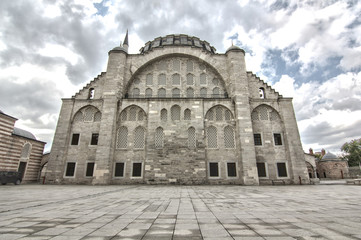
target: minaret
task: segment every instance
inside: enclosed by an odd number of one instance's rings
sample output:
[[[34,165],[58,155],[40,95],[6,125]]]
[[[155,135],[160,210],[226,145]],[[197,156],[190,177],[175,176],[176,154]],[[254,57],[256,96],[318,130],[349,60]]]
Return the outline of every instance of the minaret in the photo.
[[[129,46],[128,41],[128,28],[126,34],[124,41],[123,42],[123,47],[126,51],[127,53],[128,51]]]

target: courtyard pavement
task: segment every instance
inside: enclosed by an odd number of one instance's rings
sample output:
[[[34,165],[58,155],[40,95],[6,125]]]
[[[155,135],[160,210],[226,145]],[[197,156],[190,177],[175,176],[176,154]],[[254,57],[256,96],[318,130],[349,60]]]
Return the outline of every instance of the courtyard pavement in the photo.
[[[0,186],[0,240],[27,239],[77,240],[82,239],[154,239],[158,240],[169,239],[247,239],[251,240],[262,239],[361,239],[361,186],[347,185],[263,186],[161,186],[139,185],[116,186],[30,185],[12,185]]]

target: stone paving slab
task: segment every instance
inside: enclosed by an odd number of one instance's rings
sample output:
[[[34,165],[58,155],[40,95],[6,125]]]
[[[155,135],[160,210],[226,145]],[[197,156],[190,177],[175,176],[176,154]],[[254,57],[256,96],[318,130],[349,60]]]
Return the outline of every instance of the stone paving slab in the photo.
[[[132,185],[122,186],[30,185],[10,186],[0,186],[0,240],[24,239],[31,240],[107,240],[128,239],[153,240],[172,239],[176,240],[225,239],[243,239],[256,240],[260,239],[279,240],[361,239],[361,186],[343,185],[275,186],[166,186]]]

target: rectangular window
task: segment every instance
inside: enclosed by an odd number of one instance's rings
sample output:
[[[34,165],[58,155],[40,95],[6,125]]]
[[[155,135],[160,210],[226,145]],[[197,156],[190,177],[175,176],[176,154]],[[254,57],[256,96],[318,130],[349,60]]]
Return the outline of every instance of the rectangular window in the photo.
[[[227,165],[227,171],[228,177],[237,177],[236,167],[236,163],[232,162],[228,162]]]
[[[209,163],[209,176],[212,177],[219,177],[219,173],[218,164],[217,162],[211,162],[213,163]]]
[[[98,144],[98,140],[99,134],[97,133],[93,133],[92,136],[91,141],[91,145],[97,145]]]
[[[267,177],[267,175],[265,163],[259,162],[261,163],[257,163],[258,177]]]
[[[93,162],[89,162],[88,164],[87,162],[86,177],[91,177],[93,176],[94,168],[95,163]]]
[[[274,141],[275,145],[282,145],[282,139],[281,134],[277,133],[274,133]]]
[[[124,164],[123,162],[119,162],[115,164],[115,169],[114,176],[117,177],[123,177],[124,175]]]
[[[142,163],[133,163],[132,177],[141,177],[142,169]]]
[[[66,171],[65,176],[68,177],[73,177],[75,172],[75,167],[76,163],[74,162],[68,162],[66,167]]]
[[[261,134],[254,134],[254,144],[257,146],[261,146],[262,145],[262,141]]]
[[[72,136],[71,145],[78,145],[79,144],[80,134],[76,133],[75,132]]]
[[[278,177],[287,177],[287,174],[286,163],[277,163]]]

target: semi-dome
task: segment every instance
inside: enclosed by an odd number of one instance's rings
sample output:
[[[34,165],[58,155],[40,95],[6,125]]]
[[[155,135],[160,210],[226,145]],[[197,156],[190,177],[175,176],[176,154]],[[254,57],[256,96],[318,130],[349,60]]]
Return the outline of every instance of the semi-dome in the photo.
[[[145,53],[152,50],[154,48],[159,48],[167,46],[189,46],[197,48],[200,48],[213,54],[215,54],[217,50],[206,41],[202,40],[201,41],[198,37],[190,36],[183,34],[171,34],[173,35],[169,35],[162,37],[158,37],[153,40],[146,43],[145,46],[140,49],[140,53]]]
[[[31,132],[18,128],[14,127],[13,132],[13,134],[19,136],[31,139],[36,140],[36,138]]]

